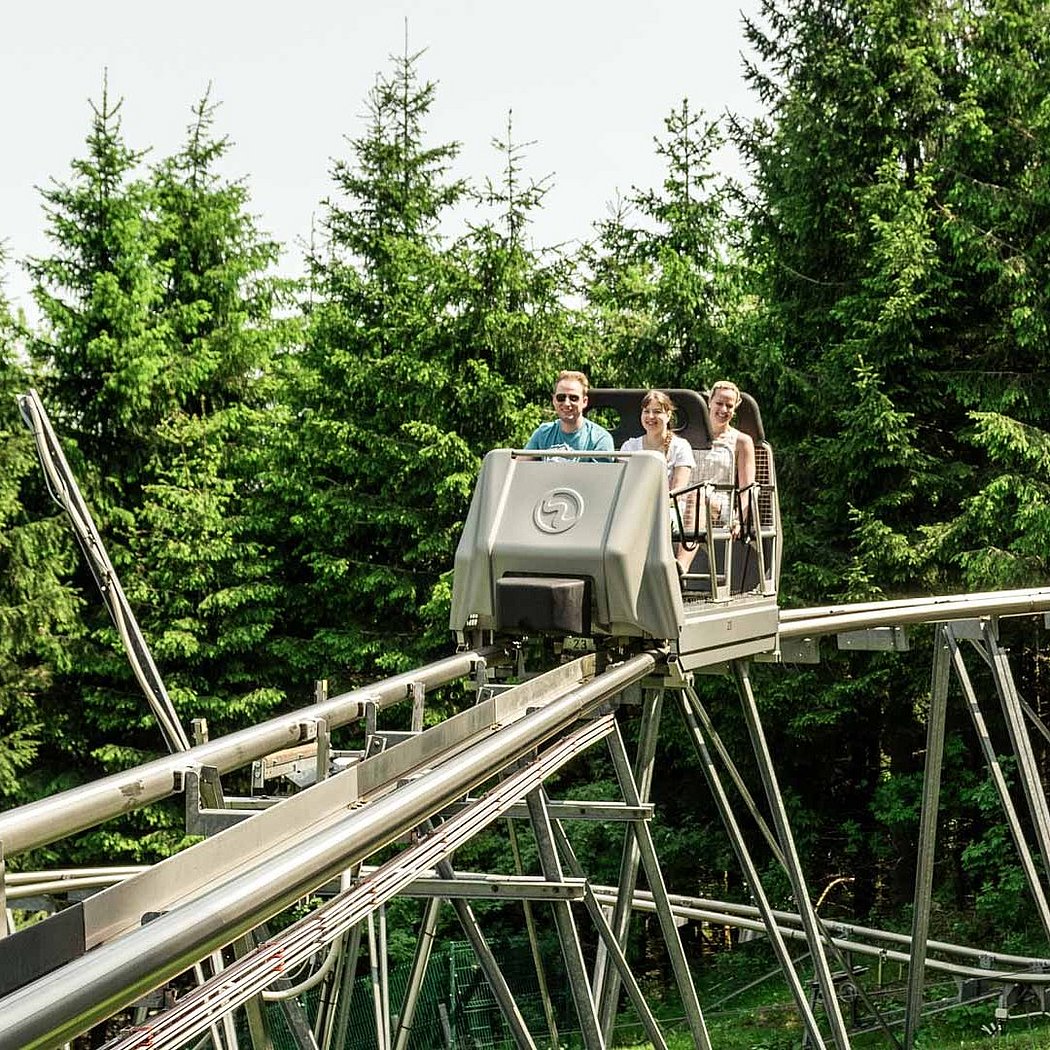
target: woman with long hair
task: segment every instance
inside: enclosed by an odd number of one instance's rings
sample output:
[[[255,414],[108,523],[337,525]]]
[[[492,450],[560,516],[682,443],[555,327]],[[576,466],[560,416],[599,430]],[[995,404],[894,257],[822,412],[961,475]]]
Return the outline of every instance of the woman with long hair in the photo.
[[[720,380],[712,386],[708,399],[710,428],[712,440],[712,449],[716,452],[728,451],[730,461],[736,464],[736,486],[740,493],[742,518],[746,519],[749,511],[750,487],[755,482],[756,462],[754,442],[750,436],[731,425],[741,398],[740,390],[732,381]],[[731,520],[732,510],[726,493],[725,505],[721,512],[724,524],[731,525],[734,535],[740,532],[740,522]],[[733,480],[731,468],[729,476],[722,480],[731,484]]]
[[[647,392],[643,398],[641,406],[641,421],[644,431],[644,435],[627,439],[621,446],[621,451],[630,452],[647,450],[661,453],[667,466],[668,491],[674,491],[691,483],[695,460],[692,449],[686,440],[673,432],[671,425],[675,409],[674,403],[666,393],[654,389]],[[686,550],[679,544],[676,553],[676,560],[682,573],[688,572],[695,550]],[[695,502],[695,493],[690,493],[686,500],[683,523],[687,531],[692,525]]]

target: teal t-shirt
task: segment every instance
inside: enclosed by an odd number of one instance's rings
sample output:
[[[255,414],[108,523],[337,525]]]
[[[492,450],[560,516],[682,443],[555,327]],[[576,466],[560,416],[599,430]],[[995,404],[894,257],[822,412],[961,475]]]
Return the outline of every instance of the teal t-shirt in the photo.
[[[549,450],[566,449],[576,451],[613,451],[614,446],[611,434],[603,427],[587,419],[583,419],[578,429],[572,432],[563,431],[558,420],[540,425],[529,438],[525,448],[531,450]]]

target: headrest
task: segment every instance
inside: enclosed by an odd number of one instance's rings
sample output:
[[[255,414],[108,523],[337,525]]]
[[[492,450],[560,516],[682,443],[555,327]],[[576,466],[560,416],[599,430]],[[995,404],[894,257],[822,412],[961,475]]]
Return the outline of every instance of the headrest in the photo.
[[[612,432],[615,448],[619,447],[628,438],[642,435],[644,431],[640,420],[642,400],[649,389],[591,388],[588,393],[587,413]],[[671,398],[676,407],[672,428],[694,448],[708,448],[711,443],[706,402],[697,392],[685,389],[660,389]]]

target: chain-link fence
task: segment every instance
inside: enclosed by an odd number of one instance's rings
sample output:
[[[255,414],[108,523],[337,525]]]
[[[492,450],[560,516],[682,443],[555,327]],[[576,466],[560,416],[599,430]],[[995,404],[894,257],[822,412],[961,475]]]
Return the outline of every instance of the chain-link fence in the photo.
[[[417,1004],[407,1050],[486,1050],[513,1046],[511,1033],[469,942],[448,942],[432,954]],[[550,1046],[552,1035],[528,941],[524,938],[490,945],[523,1019],[539,1046]],[[365,975],[354,980],[346,1041],[339,1050],[378,1050],[376,1013],[371,976]],[[559,1036],[566,1037],[578,1028],[560,952],[546,953],[544,965],[553,1019]],[[267,1018],[274,1050],[297,1050],[297,1043],[282,1012],[270,1004]],[[407,965],[391,970],[388,978],[391,1014],[397,1016],[402,1008],[411,968]],[[303,996],[307,1017],[316,1017],[318,991]]]

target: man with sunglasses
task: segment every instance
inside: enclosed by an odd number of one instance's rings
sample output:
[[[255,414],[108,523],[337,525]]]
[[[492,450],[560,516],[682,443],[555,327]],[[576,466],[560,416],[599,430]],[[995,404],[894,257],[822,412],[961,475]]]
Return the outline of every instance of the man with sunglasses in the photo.
[[[535,430],[526,443],[525,449],[548,450],[566,449],[577,451],[614,451],[612,435],[603,427],[585,418],[583,413],[587,405],[588,378],[582,372],[565,370],[559,374],[551,400],[558,419],[542,424]]]

